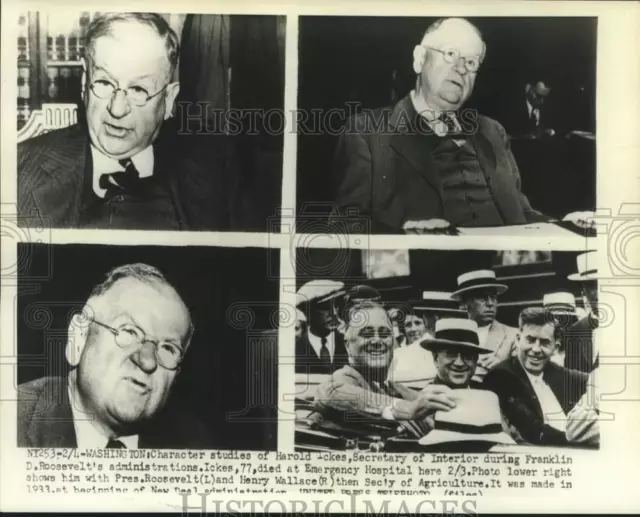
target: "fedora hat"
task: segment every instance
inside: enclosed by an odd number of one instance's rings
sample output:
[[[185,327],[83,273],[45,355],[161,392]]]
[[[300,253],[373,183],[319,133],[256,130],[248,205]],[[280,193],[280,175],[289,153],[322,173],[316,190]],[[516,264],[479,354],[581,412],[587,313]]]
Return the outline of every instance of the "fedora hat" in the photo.
[[[331,280],[312,280],[302,285],[296,293],[296,307],[306,303],[320,302],[324,302],[340,295],[345,287],[343,282]]]
[[[499,401],[497,394],[485,390],[462,389],[451,392],[457,406],[449,411],[436,411],[434,415],[434,428],[419,440],[420,445],[432,445],[450,442],[473,441],[478,441],[505,444],[515,444],[514,440],[503,430]]]
[[[577,255],[576,260],[578,272],[568,276],[568,279],[574,281],[581,281],[596,280],[598,279],[597,268],[597,258],[596,251],[590,251],[588,252]]]
[[[479,353],[489,353],[493,351],[479,346],[478,327],[476,322],[470,319],[456,318],[444,318],[436,321],[435,332],[435,336],[429,336],[422,340],[420,344],[424,348],[432,351],[444,347],[449,347],[462,348],[476,351]]]
[[[454,300],[460,300],[462,295],[475,290],[489,288],[495,288],[498,295],[507,291],[509,287],[496,281],[496,273],[492,270],[476,270],[458,276],[457,280],[458,288],[451,296]]]
[[[544,308],[552,311],[559,310],[576,315],[576,303],[574,295],[568,292],[556,292],[545,294],[543,298],[543,306]]]
[[[453,317],[457,315],[460,316],[466,314],[459,308],[457,300],[452,299],[450,292],[438,291],[422,291],[422,298],[417,300],[410,300],[409,302],[413,309],[417,311],[429,311],[441,313],[449,313]]]

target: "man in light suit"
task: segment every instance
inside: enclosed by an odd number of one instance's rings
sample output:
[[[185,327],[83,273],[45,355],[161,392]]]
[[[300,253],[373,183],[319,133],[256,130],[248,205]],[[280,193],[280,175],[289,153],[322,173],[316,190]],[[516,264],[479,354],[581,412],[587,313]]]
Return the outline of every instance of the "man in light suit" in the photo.
[[[477,270],[460,275],[457,280],[458,288],[452,295],[453,299],[458,300],[467,312],[469,318],[477,323],[480,347],[491,350],[491,353],[481,354],[474,375],[474,381],[481,382],[488,371],[495,366],[515,353],[515,349],[517,337],[517,330],[496,320],[498,296],[507,291],[507,286],[497,282],[495,272],[491,270]]]
[[[336,187],[335,200],[336,209],[330,220],[344,229],[345,219],[350,232],[361,233],[366,226],[372,233],[423,233],[452,231],[452,227],[517,225],[549,219],[532,208],[521,188],[521,179],[505,130],[499,123],[472,110],[461,109],[473,91],[476,77],[486,53],[486,48],[479,30],[466,20],[459,18],[439,19],[429,27],[413,54],[413,69],[417,76],[416,88],[393,106],[363,113],[349,120],[337,145],[332,172]],[[369,225],[361,225],[362,218],[367,218]]]
[[[65,356],[72,368],[67,378],[45,377],[18,386],[18,447],[112,448],[211,448],[212,436],[195,417],[184,411],[166,404],[193,334],[193,328],[189,312],[180,296],[157,269],[144,264],[132,264],[115,268],[94,288],[81,313],[74,316],[70,323]]]
[[[78,124],[28,140],[18,146],[18,214],[22,225],[42,224],[47,227],[80,228],[178,230],[227,230],[237,224],[234,212],[238,204],[238,175],[233,172],[232,152],[225,135],[208,136],[207,146],[211,149],[204,168],[169,122],[179,90],[179,83],[173,80],[179,53],[178,37],[161,16],[153,13],[112,13],[97,16],[88,27],[81,85],[83,103]]]
[[[583,395],[587,385],[588,376],[584,373],[566,369],[550,361],[560,338],[560,330],[553,315],[542,308],[528,308],[520,313],[517,350],[517,356],[508,358],[490,371],[484,379],[483,386],[498,395],[502,412],[508,421],[526,442],[538,445],[564,445],[568,443],[566,432],[567,428],[567,417]]]

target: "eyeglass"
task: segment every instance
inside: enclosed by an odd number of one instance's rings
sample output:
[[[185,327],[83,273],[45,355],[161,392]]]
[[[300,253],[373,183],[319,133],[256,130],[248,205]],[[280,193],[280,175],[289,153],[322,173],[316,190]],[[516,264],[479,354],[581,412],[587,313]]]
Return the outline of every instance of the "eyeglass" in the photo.
[[[133,86],[126,89],[118,88],[112,83],[103,79],[98,79],[91,83],[90,88],[96,97],[102,99],[111,97],[119,91],[123,91],[125,94],[128,101],[134,105],[139,107],[143,106],[166,89],[170,83],[168,83],[157,92],[153,94],[149,94],[147,90],[139,86]]]
[[[447,350],[443,350],[443,354],[446,359],[452,361],[456,360],[459,355],[463,361],[466,362],[474,361],[478,358],[478,354],[474,352],[470,351],[461,351]]]
[[[148,342],[154,344],[156,359],[160,365],[169,370],[175,370],[181,362],[183,357],[183,353],[180,347],[169,342],[163,342],[148,339],[144,331],[137,326],[132,324],[124,324],[116,329],[94,319],[93,322],[109,331],[114,335],[116,344],[123,349],[137,348]]]
[[[392,337],[392,330],[383,326],[376,331],[376,329],[372,327],[365,327],[359,332],[359,336],[365,339],[370,339],[375,337],[376,333],[380,339],[387,339]]]
[[[462,57],[467,71],[474,73],[478,71],[481,61],[479,57],[472,56],[470,57],[462,56],[458,50],[452,48],[440,49],[432,47],[424,47],[436,51],[442,54],[444,59],[448,63],[453,64],[457,64]]]

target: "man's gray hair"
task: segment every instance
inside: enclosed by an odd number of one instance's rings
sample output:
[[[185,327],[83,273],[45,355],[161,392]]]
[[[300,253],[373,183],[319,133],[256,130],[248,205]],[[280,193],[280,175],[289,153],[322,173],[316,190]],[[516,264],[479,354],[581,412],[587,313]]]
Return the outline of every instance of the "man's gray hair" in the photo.
[[[133,263],[115,267],[108,272],[104,280],[94,287],[89,297],[90,299],[101,296],[111,289],[116,282],[122,279],[131,278],[150,285],[159,283],[175,289],[162,273],[161,271],[154,267],[143,263]],[[184,340],[186,350],[192,338],[195,329],[190,317],[189,328]]]
[[[464,21],[468,23],[470,27],[472,27],[480,39],[484,41],[482,33],[476,26],[464,18],[439,18],[430,25],[428,27],[425,32],[423,36],[423,40],[428,34],[436,31],[442,24],[444,22],[448,20],[455,20],[453,19]]]
[[[172,76],[177,66],[179,51],[179,42],[178,37],[175,32],[161,15],[154,13],[103,13],[94,18],[87,29],[86,40],[86,54],[92,61],[94,56],[94,46],[95,40],[102,36],[110,34],[114,24],[122,22],[136,22],[147,26],[153,29],[164,41],[167,52],[167,56],[170,66],[170,76]]]

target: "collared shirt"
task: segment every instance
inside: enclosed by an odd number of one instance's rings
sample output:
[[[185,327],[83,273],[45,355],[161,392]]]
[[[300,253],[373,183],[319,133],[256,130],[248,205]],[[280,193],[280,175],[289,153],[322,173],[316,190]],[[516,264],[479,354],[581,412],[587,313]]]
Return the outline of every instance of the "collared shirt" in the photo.
[[[83,412],[78,406],[81,404],[79,398],[75,396],[70,384],[68,388],[70,402],[72,409],[73,418],[77,444],[78,448],[87,449],[104,449],[109,441],[109,438],[100,432],[92,423],[91,415],[87,412]],[[139,435],[129,435],[131,436],[113,437],[123,443],[127,449],[138,449]]]
[[[124,169],[117,160],[108,157],[91,145],[93,168],[92,180],[93,190],[99,197],[103,198],[107,191],[99,186],[99,180],[102,175],[119,171],[123,171]],[[138,171],[140,178],[150,177],[153,175],[154,163],[153,146],[149,146],[142,151],[131,158],[131,160]]]
[[[529,117],[531,117],[532,111],[536,120],[536,125],[537,127],[540,123],[540,112],[539,108],[533,108],[533,107],[528,100],[526,101]]]
[[[308,338],[311,345],[318,357],[321,357],[322,342],[322,338],[315,335],[310,331],[308,333]],[[335,337],[334,332],[330,332],[326,337],[326,347],[330,354],[331,360],[333,363],[335,352]]]
[[[446,136],[448,132],[446,126],[443,121],[438,118],[441,115],[442,111],[430,107],[426,102],[423,97],[418,95],[415,90],[411,90],[410,97],[414,108],[418,114],[424,118],[431,129],[435,134],[441,137]],[[463,132],[459,122],[453,113],[451,113],[457,132]],[[464,143],[465,139],[454,139],[455,143],[460,146]]]
[[[558,400],[548,384],[544,380],[543,375],[533,375],[524,369],[537,397],[541,407],[545,423],[563,432],[566,430],[566,416]]]

